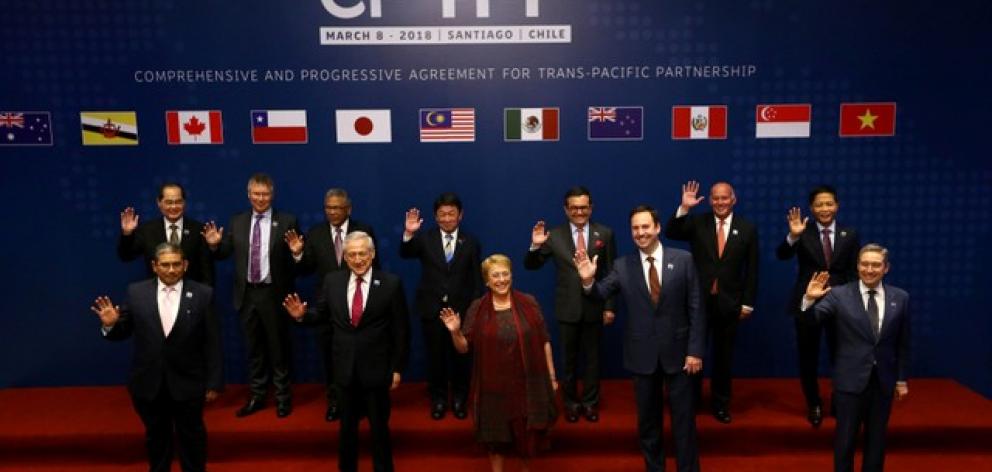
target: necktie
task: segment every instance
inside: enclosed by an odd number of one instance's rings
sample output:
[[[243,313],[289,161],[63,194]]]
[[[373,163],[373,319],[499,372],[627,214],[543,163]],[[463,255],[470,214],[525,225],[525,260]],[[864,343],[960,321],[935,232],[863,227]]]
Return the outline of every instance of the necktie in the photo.
[[[334,243],[335,253],[338,265],[340,266],[342,262],[343,251],[342,228],[340,227],[335,227],[335,234]]]
[[[260,223],[264,215],[255,215],[255,220],[252,231],[250,247],[250,268],[249,281],[252,283],[259,283],[261,280],[261,230]]]
[[[876,339],[878,338],[880,329],[879,322],[879,311],[875,296],[878,292],[872,289],[867,291],[868,297],[867,307],[866,309],[872,328],[873,333]]]
[[[830,238],[831,229],[827,228],[822,230],[822,242],[823,252],[825,260],[827,267],[829,267],[831,263],[832,255],[832,246]]]
[[[576,250],[579,251],[586,252],[587,250],[586,243],[584,235],[583,227],[578,227],[576,230]]]
[[[173,245],[179,245],[180,243],[178,232],[178,226],[175,224],[170,224],[169,228],[170,230],[169,243]]]
[[[356,288],[353,297],[351,309],[351,317],[352,325],[357,327],[361,319],[363,311],[363,307],[362,304],[363,300],[361,287],[363,282],[362,277],[358,276],[355,280]]]
[[[658,306],[660,298],[660,284],[657,270],[654,264],[655,259],[650,255],[647,259],[649,266],[649,270],[648,274],[649,282],[648,282],[651,301],[654,307]]]
[[[725,219],[718,219],[717,234],[717,242],[718,258],[722,258],[726,243],[726,237],[724,231]],[[718,294],[718,279],[714,278],[711,288],[710,293],[713,294]]]
[[[453,257],[453,235],[449,233],[445,233],[445,238],[444,253],[446,262],[450,263]]]
[[[174,307],[175,305],[175,299],[176,287],[163,287],[162,291],[164,294],[162,303],[159,308],[160,319],[162,324],[163,331],[166,337],[170,334],[175,322],[176,311]]]

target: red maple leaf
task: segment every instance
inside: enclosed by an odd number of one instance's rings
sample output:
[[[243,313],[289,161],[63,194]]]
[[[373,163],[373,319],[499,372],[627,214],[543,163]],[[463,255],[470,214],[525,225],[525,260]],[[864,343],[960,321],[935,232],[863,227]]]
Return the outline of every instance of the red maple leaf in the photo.
[[[199,136],[205,129],[206,127],[204,123],[200,122],[196,116],[193,116],[188,122],[184,123],[183,127],[186,131],[186,132],[195,137]]]

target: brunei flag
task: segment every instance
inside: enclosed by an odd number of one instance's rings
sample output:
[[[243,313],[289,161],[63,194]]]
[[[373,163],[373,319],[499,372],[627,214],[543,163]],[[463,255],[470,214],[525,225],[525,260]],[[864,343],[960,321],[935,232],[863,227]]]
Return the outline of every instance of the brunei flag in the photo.
[[[80,113],[82,140],[83,146],[120,145],[138,145],[138,134],[136,112],[132,111],[117,111],[113,112],[97,111],[84,111]]]

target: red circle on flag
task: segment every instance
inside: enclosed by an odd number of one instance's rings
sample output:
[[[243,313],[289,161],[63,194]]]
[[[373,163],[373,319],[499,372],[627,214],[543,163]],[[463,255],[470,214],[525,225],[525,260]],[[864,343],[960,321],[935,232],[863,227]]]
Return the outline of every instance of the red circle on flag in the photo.
[[[362,116],[355,120],[354,124],[354,128],[357,133],[363,136],[365,136],[371,133],[373,129],[373,124],[372,120],[367,117]]]

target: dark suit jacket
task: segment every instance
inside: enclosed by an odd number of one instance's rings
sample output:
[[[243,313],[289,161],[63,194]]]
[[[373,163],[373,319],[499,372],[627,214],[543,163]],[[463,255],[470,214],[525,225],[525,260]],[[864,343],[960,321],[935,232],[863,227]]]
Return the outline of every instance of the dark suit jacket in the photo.
[[[225,259],[233,254],[234,258],[234,276],[233,305],[236,310],[240,310],[247,282],[250,248],[250,238],[252,227],[252,210],[233,216],[214,255],[218,259]],[[270,278],[280,303],[285,295],[293,291],[295,274],[295,264],[291,252],[284,240],[285,233],[290,229],[297,230],[297,221],[294,215],[273,210],[272,214],[269,247]]]
[[[604,301],[584,294],[573,259],[576,250],[570,224],[566,222],[549,230],[549,238],[541,248],[528,252],[524,260],[524,267],[529,270],[536,270],[542,267],[549,259],[553,260],[557,270],[555,297],[555,318],[562,322],[601,322],[603,310],[615,310],[615,304],[611,297]],[[600,280],[610,272],[616,257],[616,246],[612,229],[590,221],[587,245],[589,257],[599,256],[596,280]]]
[[[343,258],[339,266],[336,256],[336,249],[334,245],[334,236],[330,224],[325,221],[312,226],[304,238],[304,252],[301,260],[297,265],[297,272],[302,275],[317,274],[316,286],[318,290],[322,287],[324,277],[329,273],[340,270],[347,270],[347,265]],[[349,220],[347,233],[359,231],[366,232],[375,242],[375,234],[370,226],[354,220]],[[379,268],[379,258],[375,258],[373,268]]]
[[[203,227],[202,223],[184,216],[183,221],[183,227],[180,244],[185,258],[190,262],[185,277],[210,286],[214,286],[214,263],[208,246],[201,234]],[[119,258],[123,261],[131,261],[140,256],[144,256],[145,265],[149,275],[154,276],[150,266],[155,257],[155,250],[158,245],[167,241],[164,219],[160,217],[155,219],[141,223],[130,236],[121,235],[118,240],[117,251]]]
[[[814,273],[828,270],[830,274],[829,285],[834,287],[858,280],[857,271],[858,252],[860,248],[859,235],[855,229],[836,225],[831,264],[828,269],[823,253],[821,239],[816,222],[809,220],[805,230],[795,244],[791,245],[784,239],[776,250],[776,257],[780,260],[786,260],[795,256],[798,260],[798,274],[789,301],[788,312],[795,315],[800,314],[800,306],[808,284]]]
[[[173,400],[180,401],[204,397],[206,389],[219,390],[223,388],[220,322],[212,307],[213,288],[188,279],[184,280],[177,317],[169,336],[165,338],[157,303],[157,278],[131,284],[128,288],[127,302],[122,306],[120,319],[104,337],[109,340],[122,340],[134,335],[133,355],[129,384],[131,394],[146,400],[153,400],[165,383]]]
[[[709,294],[714,279],[718,280],[717,307],[720,313],[735,316],[739,315],[742,305],[755,307],[758,279],[758,237],[756,228],[752,223],[734,213],[722,258],[717,256],[716,225],[712,211],[697,215],[688,215],[678,218],[674,216],[668,221],[665,236],[671,239],[689,242],[698,273],[703,293]]]
[[[422,319],[438,319],[441,308],[449,306],[458,313],[464,315],[470,303],[481,295],[482,289],[480,251],[480,244],[474,236],[459,228],[451,263],[446,262],[440,229],[436,226],[426,231],[419,231],[408,241],[402,242],[400,246],[400,257],[406,259],[419,259],[421,266],[421,278],[416,293],[415,306]]]
[[[660,300],[657,309],[652,306],[650,295],[641,264],[640,253],[629,255],[617,260],[609,274],[593,286],[591,294],[604,298],[620,293],[628,310],[624,331],[623,351],[625,368],[635,374],[644,375],[653,374],[660,363],[665,373],[676,374],[682,370],[687,355],[702,358],[705,350],[706,322],[700,299],[700,286],[690,253],[666,246],[663,251],[663,262],[657,267],[662,280]]]
[[[875,339],[859,288],[860,283],[856,280],[834,288],[808,311],[819,320],[832,318],[836,327],[836,351],[833,369],[833,386],[835,390],[850,393],[861,393],[868,384],[873,366],[877,368],[879,383],[883,394],[889,396],[893,394],[895,382],[907,380],[910,351],[910,319],[908,306],[909,298],[905,290],[889,285],[884,285],[885,295],[885,312],[879,338]]]
[[[392,372],[402,372],[407,364],[409,349],[409,322],[405,294],[400,279],[395,275],[372,269],[366,306],[358,326],[352,326],[347,296],[347,286],[351,271],[338,271],[327,274],[314,307],[309,309],[303,321],[310,323],[330,323],[332,330],[333,381],[336,385],[348,387],[355,378],[365,388],[387,387],[392,383]]]

